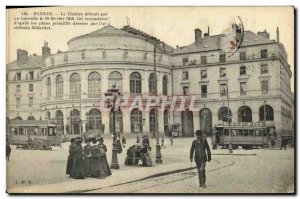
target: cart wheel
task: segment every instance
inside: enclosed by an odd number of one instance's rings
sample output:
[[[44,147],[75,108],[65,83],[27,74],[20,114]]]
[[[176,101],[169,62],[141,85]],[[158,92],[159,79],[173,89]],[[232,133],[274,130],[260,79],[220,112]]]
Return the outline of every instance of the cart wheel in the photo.
[[[42,142],[41,141],[37,141],[35,145],[35,148],[39,150],[40,150],[44,147],[42,147]]]

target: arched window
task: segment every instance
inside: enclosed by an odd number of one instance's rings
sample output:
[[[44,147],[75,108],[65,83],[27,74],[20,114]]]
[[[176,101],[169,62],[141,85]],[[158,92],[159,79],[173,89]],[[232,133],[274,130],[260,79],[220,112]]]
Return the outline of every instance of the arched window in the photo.
[[[150,133],[155,133],[156,122],[156,118],[155,109],[151,109],[149,115],[149,127]]]
[[[51,119],[51,114],[48,110],[46,114],[46,119],[49,120]]]
[[[162,84],[163,88],[163,95],[168,95],[168,79],[167,75],[164,75],[163,78],[163,86]]]
[[[88,114],[89,131],[92,132],[99,132],[101,131],[102,121],[102,117],[101,112],[97,109],[91,109]]]
[[[151,95],[155,94],[155,80],[154,75],[152,72],[149,76],[148,84],[149,86],[149,95]]]
[[[18,120],[22,120],[22,117],[18,116],[12,120],[14,120],[14,121]]]
[[[218,116],[218,120],[219,120],[223,121],[223,117],[227,114],[228,114],[228,107],[222,107],[219,109]],[[229,112],[231,115],[231,111],[229,108]]]
[[[260,107],[259,111],[259,115],[260,121],[274,121],[274,115],[273,108],[269,105],[264,105]]]
[[[170,114],[169,116],[169,112],[170,111],[166,110],[164,112],[164,132],[165,136],[169,136],[169,118]]]
[[[115,111],[115,132],[118,133],[123,133],[123,114],[120,108],[118,111]],[[110,116],[109,120],[110,124],[110,132],[113,133],[113,112],[111,111],[109,116]]]
[[[51,94],[51,78],[49,77],[47,77],[47,83],[46,81],[47,87],[47,98],[50,98]]]
[[[137,72],[133,72],[130,77],[130,93],[135,94],[140,94],[141,92],[141,75]]]
[[[63,95],[63,79],[61,75],[58,75],[56,78],[56,96],[58,97],[62,97]]]
[[[29,116],[27,120],[35,120],[34,116]]]
[[[252,110],[247,106],[243,106],[239,108],[238,113],[239,122],[252,122]]]
[[[88,93],[89,95],[100,94],[101,90],[101,77],[99,73],[97,72],[93,72],[89,74],[88,79]]]
[[[119,72],[113,71],[115,72],[110,73],[109,78],[109,89],[113,88],[113,85],[117,86],[115,88],[120,90],[118,91],[122,91],[122,76]]]
[[[76,109],[72,109],[70,113],[70,118],[71,130],[71,134],[80,134],[81,128],[81,124],[80,111]]]
[[[60,110],[59,109],[56,113],[57,127],[57,131],[63,134],[64,134],[64,123],[63,112]]]
[[[136,108],[131,111],[131,132],[134,133],[141,133],[142,131],[142,125],[143,127],[142,122],[143,124],[142,117],[142,112],[138,110],[140,109],[138,109]]]
[[[80,80],[81,81],[80,77],[78,73],[73,73],[70,78],[70,94],[73,95],[80,95],[81,91],[81,84]]]

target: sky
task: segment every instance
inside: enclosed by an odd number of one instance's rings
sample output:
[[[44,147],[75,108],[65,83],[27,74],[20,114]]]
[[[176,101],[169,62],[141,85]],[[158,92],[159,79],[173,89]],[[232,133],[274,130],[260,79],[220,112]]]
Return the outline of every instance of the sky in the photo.
[[[174,47],[177,45],[182,46],[188,45],[194,42],[194,29],[199,28],[203,33],[207,32],[208,25],[210,30],[210,35],[214,35],[221,34],[233,21],[237,21],[239,15],[244,23],[245,30],[249,30],[255,33],[266,29],[270,34],[270,39],[276,39],[276,28],[279,27],[280,35],[280,42],[284,45],[288,55],[288,62],[291,66],[292,76],[291,83],[292,91],[294,91],[294,7],[48,7],[44,8],[25,9],[30,13],[34,11],[51,12],[58,14],[61,12],[96,12],[107,13],[109,18],[109,23],[116,28],[121,28],[128,23],[128,17],[130,20],[130,25],[154,36]],[[41,50],[45,40],[47,41],[52,53],[56,53],[58,49],[62,51],[68,51],[67,41],[74,37],[88,33],[103,27],[104,26],[58,26],[54,27],[50,30],[17,30],[13,29],[14,17],[19,16],[24,9],[14,9],[7,12],[7,63],[16,59],[16,53],[17,49],[26,49],[31,54],[35,53],[41,56]]]

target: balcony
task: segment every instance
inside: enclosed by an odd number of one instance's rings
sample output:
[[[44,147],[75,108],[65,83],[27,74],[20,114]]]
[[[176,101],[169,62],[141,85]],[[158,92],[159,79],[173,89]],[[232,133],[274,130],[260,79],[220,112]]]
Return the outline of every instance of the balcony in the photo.
[[[247,91],[240,91],[240,95],[243,96],[247,95]]]
[[[201,93],[201,98],[207,98],[207,93]]]

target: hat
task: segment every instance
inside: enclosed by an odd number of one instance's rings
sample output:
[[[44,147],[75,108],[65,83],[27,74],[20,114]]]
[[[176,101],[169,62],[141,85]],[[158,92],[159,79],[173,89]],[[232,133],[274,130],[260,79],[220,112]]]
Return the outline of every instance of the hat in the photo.
[[[95,144],[97,143],[97,139],[95,138],[91,138],[92,143]]]
[[[102,138],[101,136],[98,140],[100,143],[100,141],[104,142],[103,136]]]
[[[202,136],[202,131],[200,130],[196,130],[195,134],[198,136]]]
[[[75,140],[75,138],[71,138],[71,142],[72,144]]]
[[[80,143],[83,141],[82,138],[78,137],[75,139],[75,142]]]

